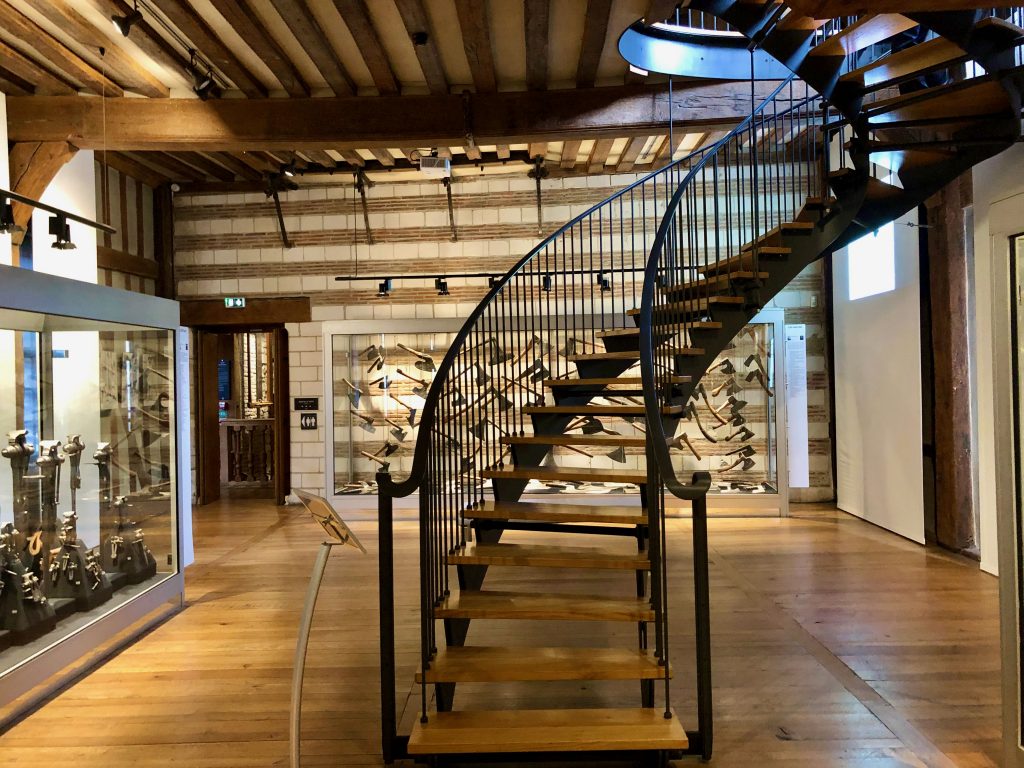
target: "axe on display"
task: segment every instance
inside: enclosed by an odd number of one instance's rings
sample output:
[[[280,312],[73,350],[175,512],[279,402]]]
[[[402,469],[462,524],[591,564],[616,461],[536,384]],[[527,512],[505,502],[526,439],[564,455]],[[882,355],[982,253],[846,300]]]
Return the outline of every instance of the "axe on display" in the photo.
[[[713,429],[718,429],[725,426],[730,425],[737,428],[746,424],[746,418],[740,413],[736,413],[727,421],[721,425],[716,425]]]
[[[749,458],[754,456],[757,452],[752,446],[746,445],[728,452],[724,455],[729,456],[745,457]]]
[[[384,459],[374,454],[367,451],[360,451],[360,454],[366,458],[378,464],[386,471],[390,467],[390,463]]]
[[[412,390],[415,395],[425,398],[429,390],[429,382],[410,375],[404,372],[400,369],[396,369],[397,374],[417,384]]]
[[[518,375],[517,379],[522,379],[528,375],[532,383],[537,383],[550,375],[550,372],[538,357]]]
[[[475,383],[478,387],[482,387],[490,381],[490,377],[479,363],[475,363],[475,368],[477,372]]]
[[[747,405],[747,401],[743,400],[738,400],[734,395],[730,395],[726,402],[721,405],[716,411],[716,414],[720,414],[726,407],[730,407],[733,414],[737,413],[743,409]]]
[[[490,355],[488,361],[488,366],[493,367],[502,364],[512,359],[514,356],[511,352],[504,350],[498,343],[497,338],[493,337],[490,341]]]
[[[380,456],[382,453],[384,457],[390,456],[394,453],[399,449],[399,445],[389,442],[391,441],[386,441],[384,445],[381,449],[377,451],[374,455]]]
[[[371,434],[375,433],[374,421],[373,417],[364,415],[350,408],[350,414],[355,417],[361,422],[357,425],[365,431]]]
[[[407,431],[402,426],[391,419],[386,417],[384,421],[393,428],[390,433],[400,443],[404,442],[407,435]]]
[[[684,410],[683,417],[693,419],[702,435],[708,440],[713,443],[717,443],[717,439],[706,430],[700,420],[696,405],[691,401]]]
[[[417,369],[429,373],[433,373],[436,369],[435,362],[431,356],[407,346],[400,342],[396,346],[418,358],[414,365]]]
[[[745,378],[749,382],[756,380],[769,397],[774,397],[774,393],[767,383],[766,377],[762,371],[757,369],[754,369],[747,374]]]
[[[696,400],[697,396],[700,395],[708,409],[717,421],[721,424],[726,423],[719,413],[718,409],[715,408],[709,399],[703,383],[698,383],[693,395],[691,396]]]
[[[741,390],[736,381],[734,376],[731,376],[711,392],[712,396],[718,396],[724,389],[727,395],[733,395],[739,393]]]
[[[385,359],[382,355],[378,355],[370,364],[367,369],[367,375],[368,375],[375,370],[382,370],[385,363]]]
[[[509,410],[514,407],[514,402],[492,385],[485,393],[490,395],[497,401],[499,409],[504,412]]]
[[[382,356],[384,351],[384,347],[378,348],[375,344],[371,344],[370,346],[363,350],[360,354],[365,360],[370,361]]]
[[[747,357],[744,363],[745,367],[750,368],[753,362],[759,370],[766,376],[767,372],[763,363],[759,355],[755,353]]]
[[[354,384],[346,378],[344,378],[340,381],[349,389],[349,398],[353,407],[358,408],[360,399],[364,393]]]
[[[408,413],[407,421],[410,428],[414,428],[416,426],[415,421],[416,415],[418,408],[410,406],[389,392],[388,395],[392,401],[404,408]]]
[[[755,433],[745,426],[741,426],[738,430],[727,437],[726,442],[730,441],[739,436],[741,437],[741,442],[747,442],[755,436]]]
[[[624,446],[619,446],[607,454],[606,457],[617,463],[623,464],[626,463],[626,455]]]
[[[676,448],[682,450],[684,447],[690,451],[698,461],[702,460],[702,456],[698,452],[691,443],[687,434],[683,433],[677,437],[668,441],[669,448]]]
[[[719,369],[726,375],[732,375],[737,371],[730,358],[724,358],[721,362],[717,363],[707,371],[710,372]]]
[[[372,386],[376,385],[380,390],[388,391],[391,382],[389,380],[387,375],[385,374],[369,382],[368,381],[368,386]]]

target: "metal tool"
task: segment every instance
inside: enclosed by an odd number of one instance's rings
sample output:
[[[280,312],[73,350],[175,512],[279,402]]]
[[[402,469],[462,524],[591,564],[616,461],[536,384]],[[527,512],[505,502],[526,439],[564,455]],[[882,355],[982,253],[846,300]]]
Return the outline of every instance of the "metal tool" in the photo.
[[[356,424],[362,429],[370,434],[375,434],[374,420],[373,417],[364,415],[350,408],[350,414],[358,419],[362,423]]]
[[[436,371],[436,365],[433,358],[429,355],[409,347],[402,343],[398,343],[397,346],[418,358],[414,365],[417,369],[430,373]]]
[[[64,451],[69,463],[69,482],[71,494],[71,512],[77,512],[77,491],[82,487],[82,482],[80,466],[82,454],[85,448],[80,435],[76,434],[67,436],[64,446]]]
[[[391,419],[389,418],[385,418],[386,423],[394,428],[389,433],[394,436],[399,443],[404,442],[408,432],[400,425]]]
[[[768,395],[770,397],[774,397],[774,393],[768,385],[766,375],[761,370],[755,369],[747,374],[745,378],[749,382],[756,381]]]
[[[349,398],[353,407],[358,408],[360,399],[364,393],[354,384],[346,378],[342,378],[342,382],[349,390]]]

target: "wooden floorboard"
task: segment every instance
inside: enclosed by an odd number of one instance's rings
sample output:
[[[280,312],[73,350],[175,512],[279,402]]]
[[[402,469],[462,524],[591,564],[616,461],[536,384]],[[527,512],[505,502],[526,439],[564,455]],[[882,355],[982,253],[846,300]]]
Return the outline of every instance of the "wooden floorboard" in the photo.
[[[911,766],[999,767],[998,580],[978,571],[976,565],[924,549],[834,511],[796,505],[790,520],[710,520],[717,749],[712,768],[892,768]],[[262,768],[287,765],[288,698],[295,633],[306,584],[321,536],[301,508],[275,508],[263,500],[233,500],[195,510],[198,563],[186,573],[188,607],[0,736],[4,764],[71,765],[81,768],[184,766],[191,768]],[[304,766],[379,766],[375,526],[362,521],[353,526],[370,550],[368,557],[347,549],[332,555],[311,640],[304,701]],[[460,685],[456,706],[590,707],[636,707],[636,681],[597,681],[585,687],[573,682],[509,684],[496,696],[489,685]],[[695,728],[688,522],[671,520],[668,537],[672,558],[673,704],[686,728]],[[418,659],[417,542],[413,523],[397,523],[398,699],[407,702]],[[487,589],[577,592],[629,599],[632,574],[496,568]],[[550,622],[532,622],[533,630],[521,635],[522,621],[480,620],[469,631],[474,644],[551,645]],[[591,623],[558,640],[558,645],[631,647],[636,625]],[[522,543],[528,534],[518,532],[507,541]]]

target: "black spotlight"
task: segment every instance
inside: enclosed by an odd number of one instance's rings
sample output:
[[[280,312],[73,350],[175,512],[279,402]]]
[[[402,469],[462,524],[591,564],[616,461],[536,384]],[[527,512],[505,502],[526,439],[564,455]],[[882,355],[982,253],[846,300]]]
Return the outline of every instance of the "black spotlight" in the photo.
[[[293,160],[288,163],[282,168],[282,172],[286,177],[293,178],[296,174],[296,166]]]
[[[11,234],[24,231],[24,228],[17,225],[14,220],[12,204],[5,200],[0,205],[0,234]]]
[[[600,286],[600,291],[605,292],[610,291],[610,279],[605,277],[603,271],[599,271],[595,282]]]
[[[134,4],[134,9],[128,13],[123,15],[115,15],[111,16],[111,20],[116,29],[125,37],[129,36],[132,26],[142,20],[143,16],[141,12],[138,8],[137,0]]]
[[[552,285],[552,279],[550,274],[544,274],[542,280],[542,290],[545,292],[550,292]]]
[[[388,297],[393,289],[393,282],[391,278],[388,278],[379,283],[377,297],[382,298]]]
[[[488,277],[488,287],[493,288],[500,280],[500,278],[492,275]]]
[[[65,216],[55,215],[50,217],[49,222],[49,234],[55,237],[55,240],[51,247],[60,250],[72,250],[76,248],[75,244],[70,239],[70,228]]]
[[[449,296],[450,294],[446,280],[441,277],[437,277],[434,282],[434,286],[438,296]]]
[[[211,98],[219,98],[222,94],[222,90],[215,80],[211,66],[207,65],[204,73],[194,50],[190,50],[190,60],[189,71],[194,81],[193,90],[200,99],[205,101]]]

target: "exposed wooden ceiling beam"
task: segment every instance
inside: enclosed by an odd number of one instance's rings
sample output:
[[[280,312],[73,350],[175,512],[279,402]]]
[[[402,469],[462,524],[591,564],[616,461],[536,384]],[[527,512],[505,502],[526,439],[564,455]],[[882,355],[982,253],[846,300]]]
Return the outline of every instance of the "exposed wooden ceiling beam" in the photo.
[[[191,6],[184,0],[148,0],[153,4],[189,39],[201,56],[212,64],[250,98],[267,97],[267,90],[246,68]]]
[[[175,181],[198,181],[205,180],[205,174],[191,166],[180,161],[175,157],[169,154],[160,152],[140,152],[138,153],[131,153],[127,156],[131,159],[153,168],[160,173]]]
[[[576,82],[578,88],[589,88],[594,86],[598,67],[607,36],[612,0],[588,0],[580,56],[577,69]]]
[[[649,137],[645,136],[638,136],[630,139],[620,157],[616,168],[616,172],[621,173],[631,172]]]
[[[543,158],[547,152],[547,142],[542,141],[538,142],[529,143],[528,150],[528,157],[532,159],[538,156]]]
[[[7,2],[0,2],[0,28],[4,29],[5,33],[15,38],[21,43],[29,45],[40,55],[45,57],[47,65],[57,69],[72,81],[80,84],[86,89],[97,95],[119,97],[124,95],[123,89],[110,80],[32,21],[23,15]],[[30,56],[16,43],[13,47]]]
[[[38,95],[70,95],[76,93],[75,89],[14,49],[0,41],[0,69],[12,76],[17,82],[31,86],[30,91]]]
[[[325,150],[302,150],[303,153],[313,162],[327,168],[332,168],[337,167],[337,162]]]
[[[34,86],[12,74],[0,67],[0,91],[6,95],[17,96],[26,96],[31,95],[34,91]]]
[[[363,167],[365,164],[365,160],[360,154],[353,150],[349,149],[338,150],[345,161],[350,165],[356,167]]]
[[[212,4],[260,59],[266,64],[289,95],[295,97],[308,97],[312,91],[290,58],[259,21],[248,0],[211,0]]]
[[[614,139],[608,138],[603,138],[595,141],[588,163],[588,172],[592,174],[601,173],[605,171],[605,166],[610,152],[614,143]]]
[[[202,156],[224,168],[236,178],[252,180],[259,180],[263,178],[264,174],[254,169],[247,163],[237,158],[230,153],[220,152]]]
[[[465,154],[467,158],[472,161],[479,161],[482,157],[482,153],[478,146],[474,145],[467,145],[465,148]]]
[[[163,38],[145,18],[132,27],[131,42],[159,65],[187,79],[189,78],[188,60]],[[86,0],[95,8],[108,18],[114,15],[123,15],[131,10],[132,6],[121,0]]]
[[[169,177],[121,153],[95,153],[96,161],[109,167],[144,184],[154,188],[170,181]]]
[[[11,149],[9,155],[9,169],[12,191],[27,197],[36,199],[40,198],[60,169],[77,154],[77,149],[66,142],[30,142],[23,146],[16,143]],[[15,224],[21,227],[27,227],[32,214],[32,207],[25,204],[15,202],[12,204]],[[22,242],[25,233],[16,233],[13,239],[15,246]]]
[[[400,89],[391,67],[390,62],[375,28],[364,0],[334,0],[335,5],[345,24],[348,28],[380,94],[389,95],[398,93]]]
[[[547,81],[549,38],[549,10],[550,0],[525,0],[524,13],[524,28],[526,52],[527,78],[527,87],[531,90],[543,90],[547,88]]]
[[[107,72],[127,90],[152,98],[169,98],[169,89],[121,48],[113,44],[88,21],[64,0],[22,0],[34,10],[98,56]]]
[[[385,148],[371,148],[370,151],[381,164],[385,166],[395,166],[395,157]]]
[[[227,169],[211,160],[203,154],[196,152],[179,152],[174,155],[175,159],[179,160],[199,170],[206,175],[224,181],[230,181],[234,180],[235,176],[234,172]]]
[[[333,99],[227,99],[204,101],[196,99],[111,99],[104,105],[99,100],[76,97],[12,97],[7,99],[9,139],[16,141],[63,140],[89,150],[106,146],[113,150],[270,150],[303,147],[333,150],[391,146],[446,147],[463,145],[466,129],[461,95]],[[571,139],[649,135],[664,129],[670,119],[667,85],[652,85],[532,92],[505,92],[471,95],[474,140],[481,145]],[[674,112],[687,118],[675,121],[680,132],[730,127],[749,113],[749,83],[677,84],[673,96]],[[756,83],[754,98],[765,98],[777,83],[766,81]]]
[[[446,95],[450,90],[435,39],[435,35],[421,0],[394,0],[402,18],[404,25],[411,41],[414,36],[426,33],[426,40],[421,44],[412,44],[429,90],[433,95]]]
[[[561,151],[560,162],[560,167],[564,169],[571,169],[575,167],[582,141],[578,139],[573,140],[565,140]]]
[[[273,0],[273,4],[293,34],[316,66],[333,92],[338,96],[349,96],[355,94],[356,88],[324,32],[306,5],[302,0]]]
[[[238,161],[244,164],[261,176],[276,171],[276,167],[260,153],[254,152],[233,152],[228,154]]]
[[[506,144],[498,144],[496,147],[496,154],[499,159],[504,160],[510,158],[510,147]]]
[[[486,0],[454,0],[463,40],[463,44],[474,82],[475,90],[479,93],[490,93],[495,91],[497,87],[490,36]]]

